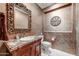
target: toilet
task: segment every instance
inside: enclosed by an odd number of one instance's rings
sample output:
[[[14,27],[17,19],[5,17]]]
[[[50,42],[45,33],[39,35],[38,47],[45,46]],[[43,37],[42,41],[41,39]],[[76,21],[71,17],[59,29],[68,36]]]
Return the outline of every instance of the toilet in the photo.
[[[53,38],[49,41],[51,42],[45,41],[43,40],[41,43],[41,49],[43,52],[48,54],[52,52],[49,51],[49,47],[50,49],[52,45],[52,41],[53,43],[55,41],[55,37],[51,37]]]
[[[50,43],[52,42],[44,41],[40,44],[44,47],[47,48],[51,47],[52,44]]]
[[[52,43],[55,41],[56,37],[52,37],[52,39],[48,41],[44,41],[44,39],[43,39],[41,44],[44,46],[49,47],[51,47]]]
[[[54,37],[51,37],[53,38],[48,41],[44,41],[44,35],[41,33],[42,34],[37,37],[42,37],[41,44],[41,49],[46,50],[48,50],[51,46],[52,48],[52,44],[56,39],[55,35]]]

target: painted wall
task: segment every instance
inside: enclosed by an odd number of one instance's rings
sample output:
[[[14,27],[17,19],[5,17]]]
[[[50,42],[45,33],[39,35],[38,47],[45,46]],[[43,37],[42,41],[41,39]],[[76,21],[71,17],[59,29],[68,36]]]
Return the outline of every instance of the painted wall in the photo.
[[[76,26],[76,54],[79,55],[79,3],[76,3],[75,8],[75,14],[76,24],[75,28]]]
[[[0,12],[6,13],[6,10],[5,3],[0,3]]]
[[[32,32],[36,32],[37,34],[42,32],[42,22],[43,16],[42,15],[43,13],[41,9],[36,5],[32,3],[27,3],[24,5],[28,6],[26,7],[32,11],[31,16],[32,14],[32,19],[31,17],[32,21]]]
[[[73,15],[73,11],[72,6],[69,6],[64,8],[48,13],[43,16],[45,16],[43,22],[44,20],[44,30],[45,40],[49,40],[53,38],[51,37],[56,37],[56,41],[54,43],[53,41],[52,48],[53,48],[67,52],[73,54],[75,54],[75,38],[73,28],[73,17],[72,17]],[[60,25],[55,27],[50,25],[50,21],[49,23],[50,19],[54,16],[59,16],[61,19],[61,24]],[[50,8],[53,9],[53,8],[54,7]],[[56,6],[56,5],[55,4],[55,6]],[[49,10],[49,9],[48,8],[48,10]]]

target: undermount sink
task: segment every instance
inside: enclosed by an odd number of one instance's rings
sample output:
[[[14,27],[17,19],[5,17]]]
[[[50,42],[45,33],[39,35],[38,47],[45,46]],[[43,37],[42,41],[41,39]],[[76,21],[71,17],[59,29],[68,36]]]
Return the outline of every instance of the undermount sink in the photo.
[[[40,36],[29,36],[25,37],[18,39],[23,42],[31,42],[40,38],[43,38]]]
[[[27,36],[29,37],[24,37],[19,40],[21,41],[25,41],[29,42],[34,40],[36,36]]]

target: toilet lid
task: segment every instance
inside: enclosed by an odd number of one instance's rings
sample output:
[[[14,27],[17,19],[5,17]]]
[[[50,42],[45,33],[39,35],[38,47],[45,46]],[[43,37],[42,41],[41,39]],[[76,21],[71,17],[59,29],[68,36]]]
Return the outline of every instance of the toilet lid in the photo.
[[[44,45],[51,46],[51,43],[46,41],[43,41],[42,44]]]

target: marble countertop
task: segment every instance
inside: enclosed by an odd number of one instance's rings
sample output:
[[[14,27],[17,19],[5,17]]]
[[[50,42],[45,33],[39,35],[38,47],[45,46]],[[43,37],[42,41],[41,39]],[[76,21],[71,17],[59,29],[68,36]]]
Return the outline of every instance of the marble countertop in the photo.
[[[7,42],[8,47],[10,50],[11,51],[12,51],[23,46],[23,45],[28,44],[36,40],[38,40],[43,37],[39,36],[27,36],[29,37],[24,37],[14,41],[11,41]]]

